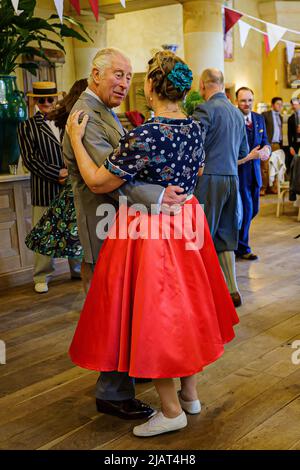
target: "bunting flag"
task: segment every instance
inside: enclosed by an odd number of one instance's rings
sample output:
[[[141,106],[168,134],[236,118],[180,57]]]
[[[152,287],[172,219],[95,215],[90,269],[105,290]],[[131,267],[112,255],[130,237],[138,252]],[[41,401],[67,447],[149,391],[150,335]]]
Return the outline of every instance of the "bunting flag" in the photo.
[[[242,49],[244,47],[250,30],[251,30],[251,26],[243,21],[241,20],[238,21],[238,22],[240,34],[240,40]]]
[[[263,35],[264,39],[266,54],[268,55],[276,46],[278,42],[282,42],[286,44],[288,62],[291,63],[294,55],[295,47],[300,47],[300,44],[283,39],[284,34],[287,32],[300,35],[300,31],[297,31],[270,23],[237,10],[223,6],[225,14],[225,30],[226,32],[233,27],[236,23],[238,21],[240,32],[240,36],[241,46],[244,47],[246,41],[250,30],[251,29]],[[267,32],[260,29],[245,22],[240,19],[242,17],[249,18],[264,24],[267,30]]]
[[[292,61],[294,56],[295,50],[295,48],[296,44],[292,42],[288,41],[286,41],[286,46],[287,60],[290,65]]]
[[[80,8],[80,4],[79,0],[70,0],[70,2],[75,9],[78,15],[80,15],[81,12]]]
[[[18,9],[19,1],[20,0],[11,0],[12,2],[13,7],[15,12],[18,17],[24,10],[20,10]]]
[[[271,51],[275,48],[278,43],[282,38],[287,31],[287,29],[270,23],[267,23],[266,28],[267,26],[267,30],[269,41],[270,51]]]
[[[278,26],[276,25],[271,23],[267,23],[266,21],[259,18],[257,18],[242,12],[233,8],[229,8],[225,6],[222,7],[226,10],[227,9],[233,12],[240,14],[240,15],[251,19],[264,24],[265,25],[270,24],[274,26]],[[286,28],[285,27],[286,31],[296,34],[300,35],[300,31],[293,30],[293,29]]]
[[[269,39],[267,34],[262,35],[264,36],[265,49],[267,56],[268,56],[270,52],[270,48]]]
[[[54,1],[58,16],[59,16],[61,23],[63,23],[63,12],[64,0],[54,0]]]
[[[123,7],[124,8],[126,8],[126,0],[120,0],[121,4]]]
[[[225,7],[225,34],[236,24],[243,15],[243,14],[237,12]]]
[[[98,6],[98,0],[89,0],[89,2],[95,17],[97,22],[98,22],[99,11]]]

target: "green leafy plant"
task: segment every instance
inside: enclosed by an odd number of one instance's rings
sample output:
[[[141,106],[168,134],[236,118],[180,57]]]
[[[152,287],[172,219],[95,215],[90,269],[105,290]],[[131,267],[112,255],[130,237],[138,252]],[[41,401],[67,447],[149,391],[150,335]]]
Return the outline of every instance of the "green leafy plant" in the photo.
[[[197,105],[202,103],[205,101],[198,91],[190,91],[186,96],[184,101],[183,104],[183,109],[185,113],[190,117],[193,113]]]
[[[11,0],[0,0],[0,74],[7,75],[11,74],[18,66],[33,73],[34,75],[39,65],[33,62],[20,63],[21,56],[25,55],[33,58],[34,55],[42,57],[47,60],[44,50],[44,46],[48,43],[55,45],[60,50],[65,51],[62,41],[64,37],[71,37],[87,43],[87,38],[92,40],[81,23],[68,16],[63,17],[64,24],[61,24],[58,16],[53,14],[47,19],[38,18],[33,16],[36,4],[36,0],[20,0],[18,9],[23,11],[18,17],[15,13]],[[38,43],[37,47],[32,45],[34,41]],[[80,32],[76,31],[71,27],[76,27]]]

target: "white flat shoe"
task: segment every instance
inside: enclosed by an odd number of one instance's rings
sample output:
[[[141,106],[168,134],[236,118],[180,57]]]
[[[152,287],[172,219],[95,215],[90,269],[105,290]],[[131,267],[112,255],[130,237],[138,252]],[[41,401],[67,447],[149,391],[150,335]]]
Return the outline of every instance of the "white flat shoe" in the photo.
[[[180,404],[183,410],[190,414],[199,414],[201,411],[201,404],[199,400],[188,401],[184,401],[181,397],[180,391],[178,391],[178,396]]]
[[[36,283],[34,287],[36,292],[39,293],[44,293],[48,292],[48,287],[47,283]]]
[[[140,437],[148,437],[157,435],[181,429],[187,426],[187,419],[185,413],[183,412],[175,418],[168,418],[164,416],[162,412],[157,413],[157,414],[141,425],[133,427],[133,435]]]

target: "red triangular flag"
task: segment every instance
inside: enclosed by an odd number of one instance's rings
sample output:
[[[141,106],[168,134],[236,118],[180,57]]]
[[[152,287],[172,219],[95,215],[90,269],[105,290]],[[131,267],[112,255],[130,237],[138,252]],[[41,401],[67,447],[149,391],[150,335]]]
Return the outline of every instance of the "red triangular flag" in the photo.
[[[78,15],[80,15],[80,5],[79,0],[70,0],[70,2],[75,9]]]
[[[243,15],[244,14],[238,13],[230,9],[225,7],[225,34],[232,28]]]
[[[89,0],[89,2],[95,17],[97,22],[98,22],[99,9],[98,8],[98,0]]]
[[[266,55],[269,55],[270,51],[270,48],[269,39],[267,34],[262,35],[264,36],[264,40],[265,46]]]

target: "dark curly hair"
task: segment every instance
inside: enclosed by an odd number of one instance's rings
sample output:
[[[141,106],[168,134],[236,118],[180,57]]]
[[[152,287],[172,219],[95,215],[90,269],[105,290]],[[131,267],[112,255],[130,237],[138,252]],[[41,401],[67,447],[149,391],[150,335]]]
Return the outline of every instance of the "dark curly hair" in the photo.
[[[190,88],[188,88],[182,91],[175,87],[171,81],[167,78],[168,74],[172,71],[176,63],[180,63],[185,64],[183,60],[170,51],[159,51],[152,57],[148,63],[148,67],[147,78],[152,79],[153,83],[153,88],[159,97],[163,99],[167,99],[174,102],[177,101],[182,100]]]
[[[67,95],[61,100],[57,104],[56,108],[47,115],[48,119],[54,121],[57,127],[64,130],[69,114],[73,106],[80,96],[83,91],[87,88],[88,84],[87,79],[85,78],[76,81],[72,86]]]

